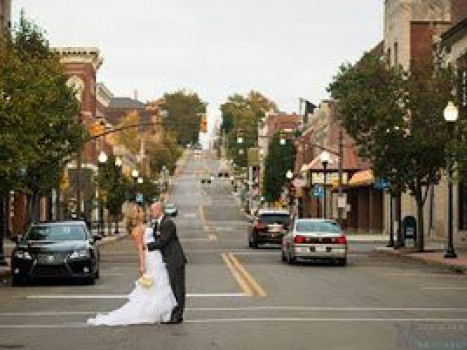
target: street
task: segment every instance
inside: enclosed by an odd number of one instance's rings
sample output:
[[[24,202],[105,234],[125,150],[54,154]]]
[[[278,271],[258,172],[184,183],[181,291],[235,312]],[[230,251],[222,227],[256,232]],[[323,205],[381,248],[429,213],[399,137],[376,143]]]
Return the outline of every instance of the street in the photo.
[[[179,213],[175,221],[189,262],[187,266],[187,306],[184,323],[179,325],[151,325],[120,327],[93,327],[86,325],[86,319],[98,312],[109,311],[123,304],[138,274],[137,255],[131,241],[127,238],[101,247],[101,277],[95,285],[81,285],[67,282],[44,283],[15,288],[8,284],[0,285],[0,349],[174,349],[448,349],[467,349],[467,276],[446,271],[441,268],[401,259],[375,252],[375,243],[350,242],[348,266],[342,267],[320,263],[301,264],[290,266],[281,262],[280,251],[277,247],[248,248],[247,235],[248,221],[240,209],[229,179],[218,178],[219,161],[207,150],[200,155],[188,154],[171,181],[171,189],[168,201],[176,203]],[[201,184],[200,178],[207,171],[216,175],[211,184]]]

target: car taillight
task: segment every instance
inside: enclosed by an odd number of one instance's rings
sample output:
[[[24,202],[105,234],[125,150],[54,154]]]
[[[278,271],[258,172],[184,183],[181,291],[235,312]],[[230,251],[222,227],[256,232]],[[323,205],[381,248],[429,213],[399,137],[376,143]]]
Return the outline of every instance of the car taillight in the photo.
[[[303,236],[297,235],[296,237],[295,235],[294,242],[298,244],[303,244],[305,241],[305,237]]]
[[[255,225],[255,229],[258,230],[265,230],[267,228],[266,224],[259,222]]]
[[[344,236],[340,236],[338,237],[337,238],[337,242],[335,243],[342,244],[346,244],[347,242],[346,237]]]

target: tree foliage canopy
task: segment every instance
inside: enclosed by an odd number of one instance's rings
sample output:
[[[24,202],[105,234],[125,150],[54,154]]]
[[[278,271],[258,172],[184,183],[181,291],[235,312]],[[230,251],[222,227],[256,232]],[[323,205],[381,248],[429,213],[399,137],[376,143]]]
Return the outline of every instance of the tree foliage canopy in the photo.
[[[268,153],[265,160],[265,168],[263,181],[265,200],[268,202],[274,202],[280,199],[283,187],[286,182],[286,173],[289,169],[293,170],[294,168],[296,150],[292,142],[288,141],[284,146],[280,144],[279,134],[276,133],[269,144]]]
[[[201,115],[206,112],[206,103],[200,99],[197,93],[191,92],[184,90],[180,90],[176,92],[164,94],[162,106],[161,104],[160,108],[167,113],[163,116],[162,123],[165,129],[173,134],[180,145],[195,144],[198,140],[200,127]]]
[[[366,53],[356,65],[342,65],[338,74],[328,88],[333,97],[337,99],[340,118],[349,134],[356,140],[361,155],[371,161],[375,175],[389,181],[392,190],[398,193],[407,191],[416,199],[419,216],[420,237],[423,237],[423,207],[428,187],[439,182],[442,170],[446,164],[446,147],[449,140],[448,126],[443,117],[443,111],[448,101],[452,100],[454,77],[451,69],[437,63],[414,62],[407,73],[399,67],[390,67],[386,60]],[[423,242],[421,238],[422,245],[418,249],[423,249]]]
[[[60,64],[57,55],[50,50],[48,43],[39,28],[26,20],[22,14],[17,28],[1,38],[0,73],[0,135],[0,184],[2,190],[21,189],[35,193],[46,193],[58,183],[59,174],[72,155],[81,148],[85,140],[86,134],[84,127],[77,122],[80,109],[73,92],[66,84],[67,79]]]
[[[222,128],[227,137],[228,151],[229,156],[234,159],[237,164],[245,165],[246,157],[238,155],[238,147],[243,147],[246,149],[255,145],[257,141],[258,133],[258,123],[264,116],[266,112],[272,110],[277,111],[277,105],[259,92],[255,91],[251,91],[246,97],[236,94],[229,96],[227,101],[221,105],[222,118],[223,118]],[[244,143],[241,145],[237,145],[237,130],[243,129],[243,135]]]

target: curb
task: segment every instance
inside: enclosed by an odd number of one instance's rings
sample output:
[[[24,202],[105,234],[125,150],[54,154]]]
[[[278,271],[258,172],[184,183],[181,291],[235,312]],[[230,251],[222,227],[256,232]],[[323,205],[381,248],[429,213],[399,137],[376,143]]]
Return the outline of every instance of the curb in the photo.
[[[461,274],[467,274],[467,266],[464,266],[453,264],[448,263],[450,262],[432,260],[426,259],[421,256],[411,255],[410,252],[406,253],[402,251],[396,251],[392,248],[381,247],[374,250],[378,253],[403,259],[407,261],[414,261],[428,265],[432,266],[443,267],[452,272],[455,272]]]

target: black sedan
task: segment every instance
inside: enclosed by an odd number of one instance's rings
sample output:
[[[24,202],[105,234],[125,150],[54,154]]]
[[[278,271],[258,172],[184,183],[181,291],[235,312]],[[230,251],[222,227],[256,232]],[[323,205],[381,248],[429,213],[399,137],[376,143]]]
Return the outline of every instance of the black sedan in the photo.
[[[23,237],[19,236],[15,238],[16,246],[12,252],[11,265],[12,285],[18,285],[31,280],[42,278],[70,277],[79,279],[91,284],[99,277],[99,252],[96,242],[102,238],[98,236],[93,236],[88,230],[84,221],[64,221],[32,224]]]

